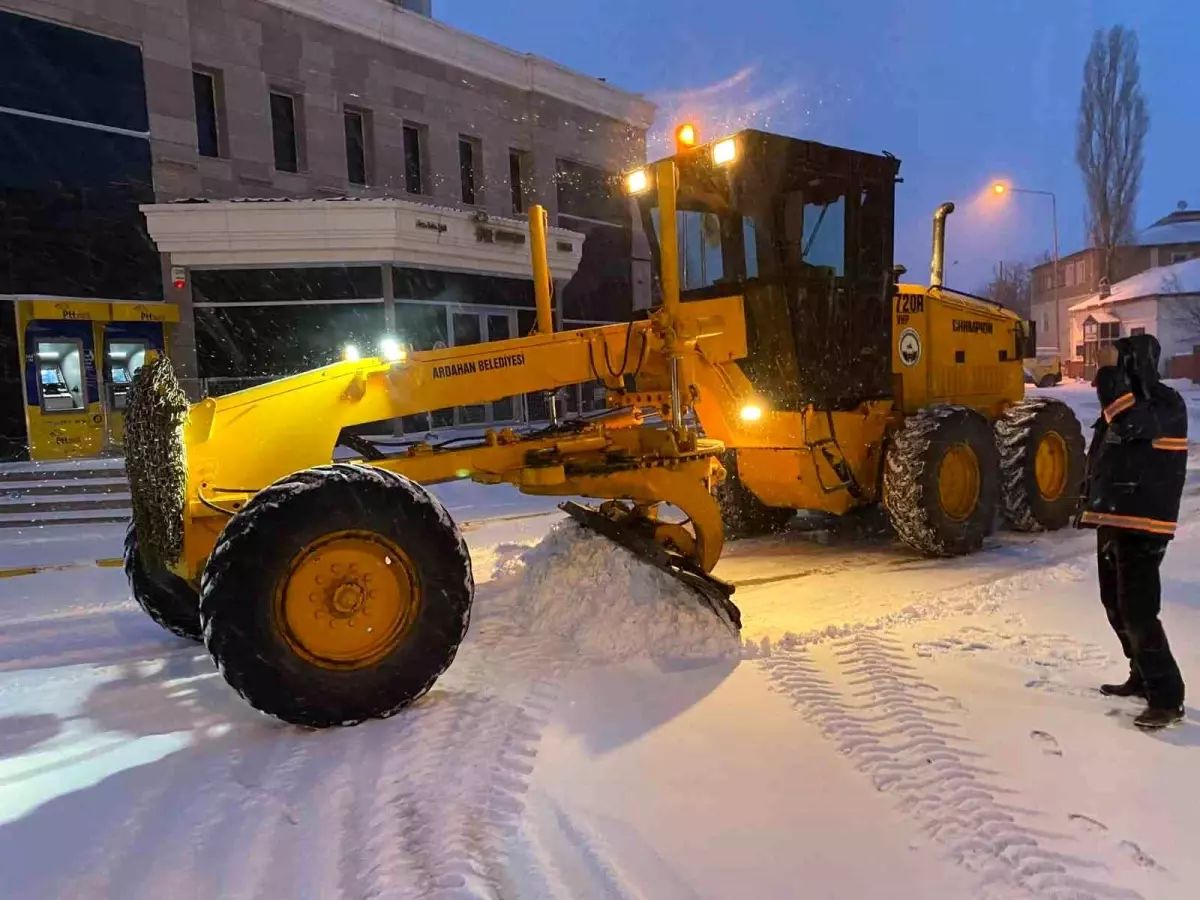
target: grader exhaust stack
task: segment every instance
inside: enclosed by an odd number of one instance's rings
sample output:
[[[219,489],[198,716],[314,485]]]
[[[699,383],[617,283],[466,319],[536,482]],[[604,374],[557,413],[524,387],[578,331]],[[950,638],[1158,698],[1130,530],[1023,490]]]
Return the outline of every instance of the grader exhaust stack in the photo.
[[[930,283],[932,287],[944,287],[945,236],[945,222],[947,217],[955,211],[955,205],[951,202],[947,202],[938,207],[933,218],[933,245]]]

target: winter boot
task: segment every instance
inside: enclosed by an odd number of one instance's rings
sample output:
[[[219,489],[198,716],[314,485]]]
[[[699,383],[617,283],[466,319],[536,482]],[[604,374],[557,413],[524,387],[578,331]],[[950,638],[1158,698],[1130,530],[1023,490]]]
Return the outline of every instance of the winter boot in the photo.
[[[1172,708],[1163,708],[1149,707],[1134,719],[1134,725],[1144,730],[1159,730],[1182,720],[1185,714],[1184,708],[1181,706]]]
[[[1131,674],[1128,680],[1121,684],[1101,684],[1100,691],[1103,695],[1115,697],[1137,697],[1146,698],[1145,689],[1140,677]]]

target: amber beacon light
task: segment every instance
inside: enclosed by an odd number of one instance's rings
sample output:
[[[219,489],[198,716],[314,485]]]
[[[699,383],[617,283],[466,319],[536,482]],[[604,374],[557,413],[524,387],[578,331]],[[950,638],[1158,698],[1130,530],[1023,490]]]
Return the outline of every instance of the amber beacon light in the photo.
[[[675,132],[675,140],[677,152],[692,148],[697,144],[698,136],[698,132],[695,126],[690,123],[685,123],[678,126]]]

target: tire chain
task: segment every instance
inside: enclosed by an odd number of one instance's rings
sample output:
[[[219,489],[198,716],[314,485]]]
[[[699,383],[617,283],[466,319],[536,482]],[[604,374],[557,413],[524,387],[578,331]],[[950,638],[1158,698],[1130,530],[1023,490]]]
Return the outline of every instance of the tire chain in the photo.
[[[125,463],[131,491],[133,519],[141,558],[147,570],[164,569],[177,563],[183,550],[183,513],[186,495],[187,473],[183,434],[189,403],[175,376],[171,363],[164,355],[145,363],[135,375],[126,410]]]

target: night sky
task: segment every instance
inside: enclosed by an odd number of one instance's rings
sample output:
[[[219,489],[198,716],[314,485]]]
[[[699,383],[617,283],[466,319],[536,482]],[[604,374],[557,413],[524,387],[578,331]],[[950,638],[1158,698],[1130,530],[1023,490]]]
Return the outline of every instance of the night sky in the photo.
[[[888,150],[901,158],[904,183],[898,187],[897,261],[909,266],[910,280],[927,279],[931,213],[939,202],[953,199],[959,208],[949,225],[947,282],[969,290],[982,286],[998,258],[1031,260],[1052,247],[1049,198],[1011,196],[1000,206],[983,191],[999,175],[1019,186],[1057,192],[1062,253],[1082,247],[1083,195],[1073,152],[1082,66],[1094,29],[1120,23],[1137,30],[1141,43],[1142,82],[1152,118],[1137,222],[1141,228],[1175,209],[1179,200],[1200,208],[1200,58],[1200,4],[1192,0],[843,0],[591,0],[511,0],[505,3],[435,0],[436,18],[520,51],[533,52],[648,97],[661,105],[650,156],[666,153],[671,124],[684,115],[699,122],[709,138],[746,124],[867,151]]]

